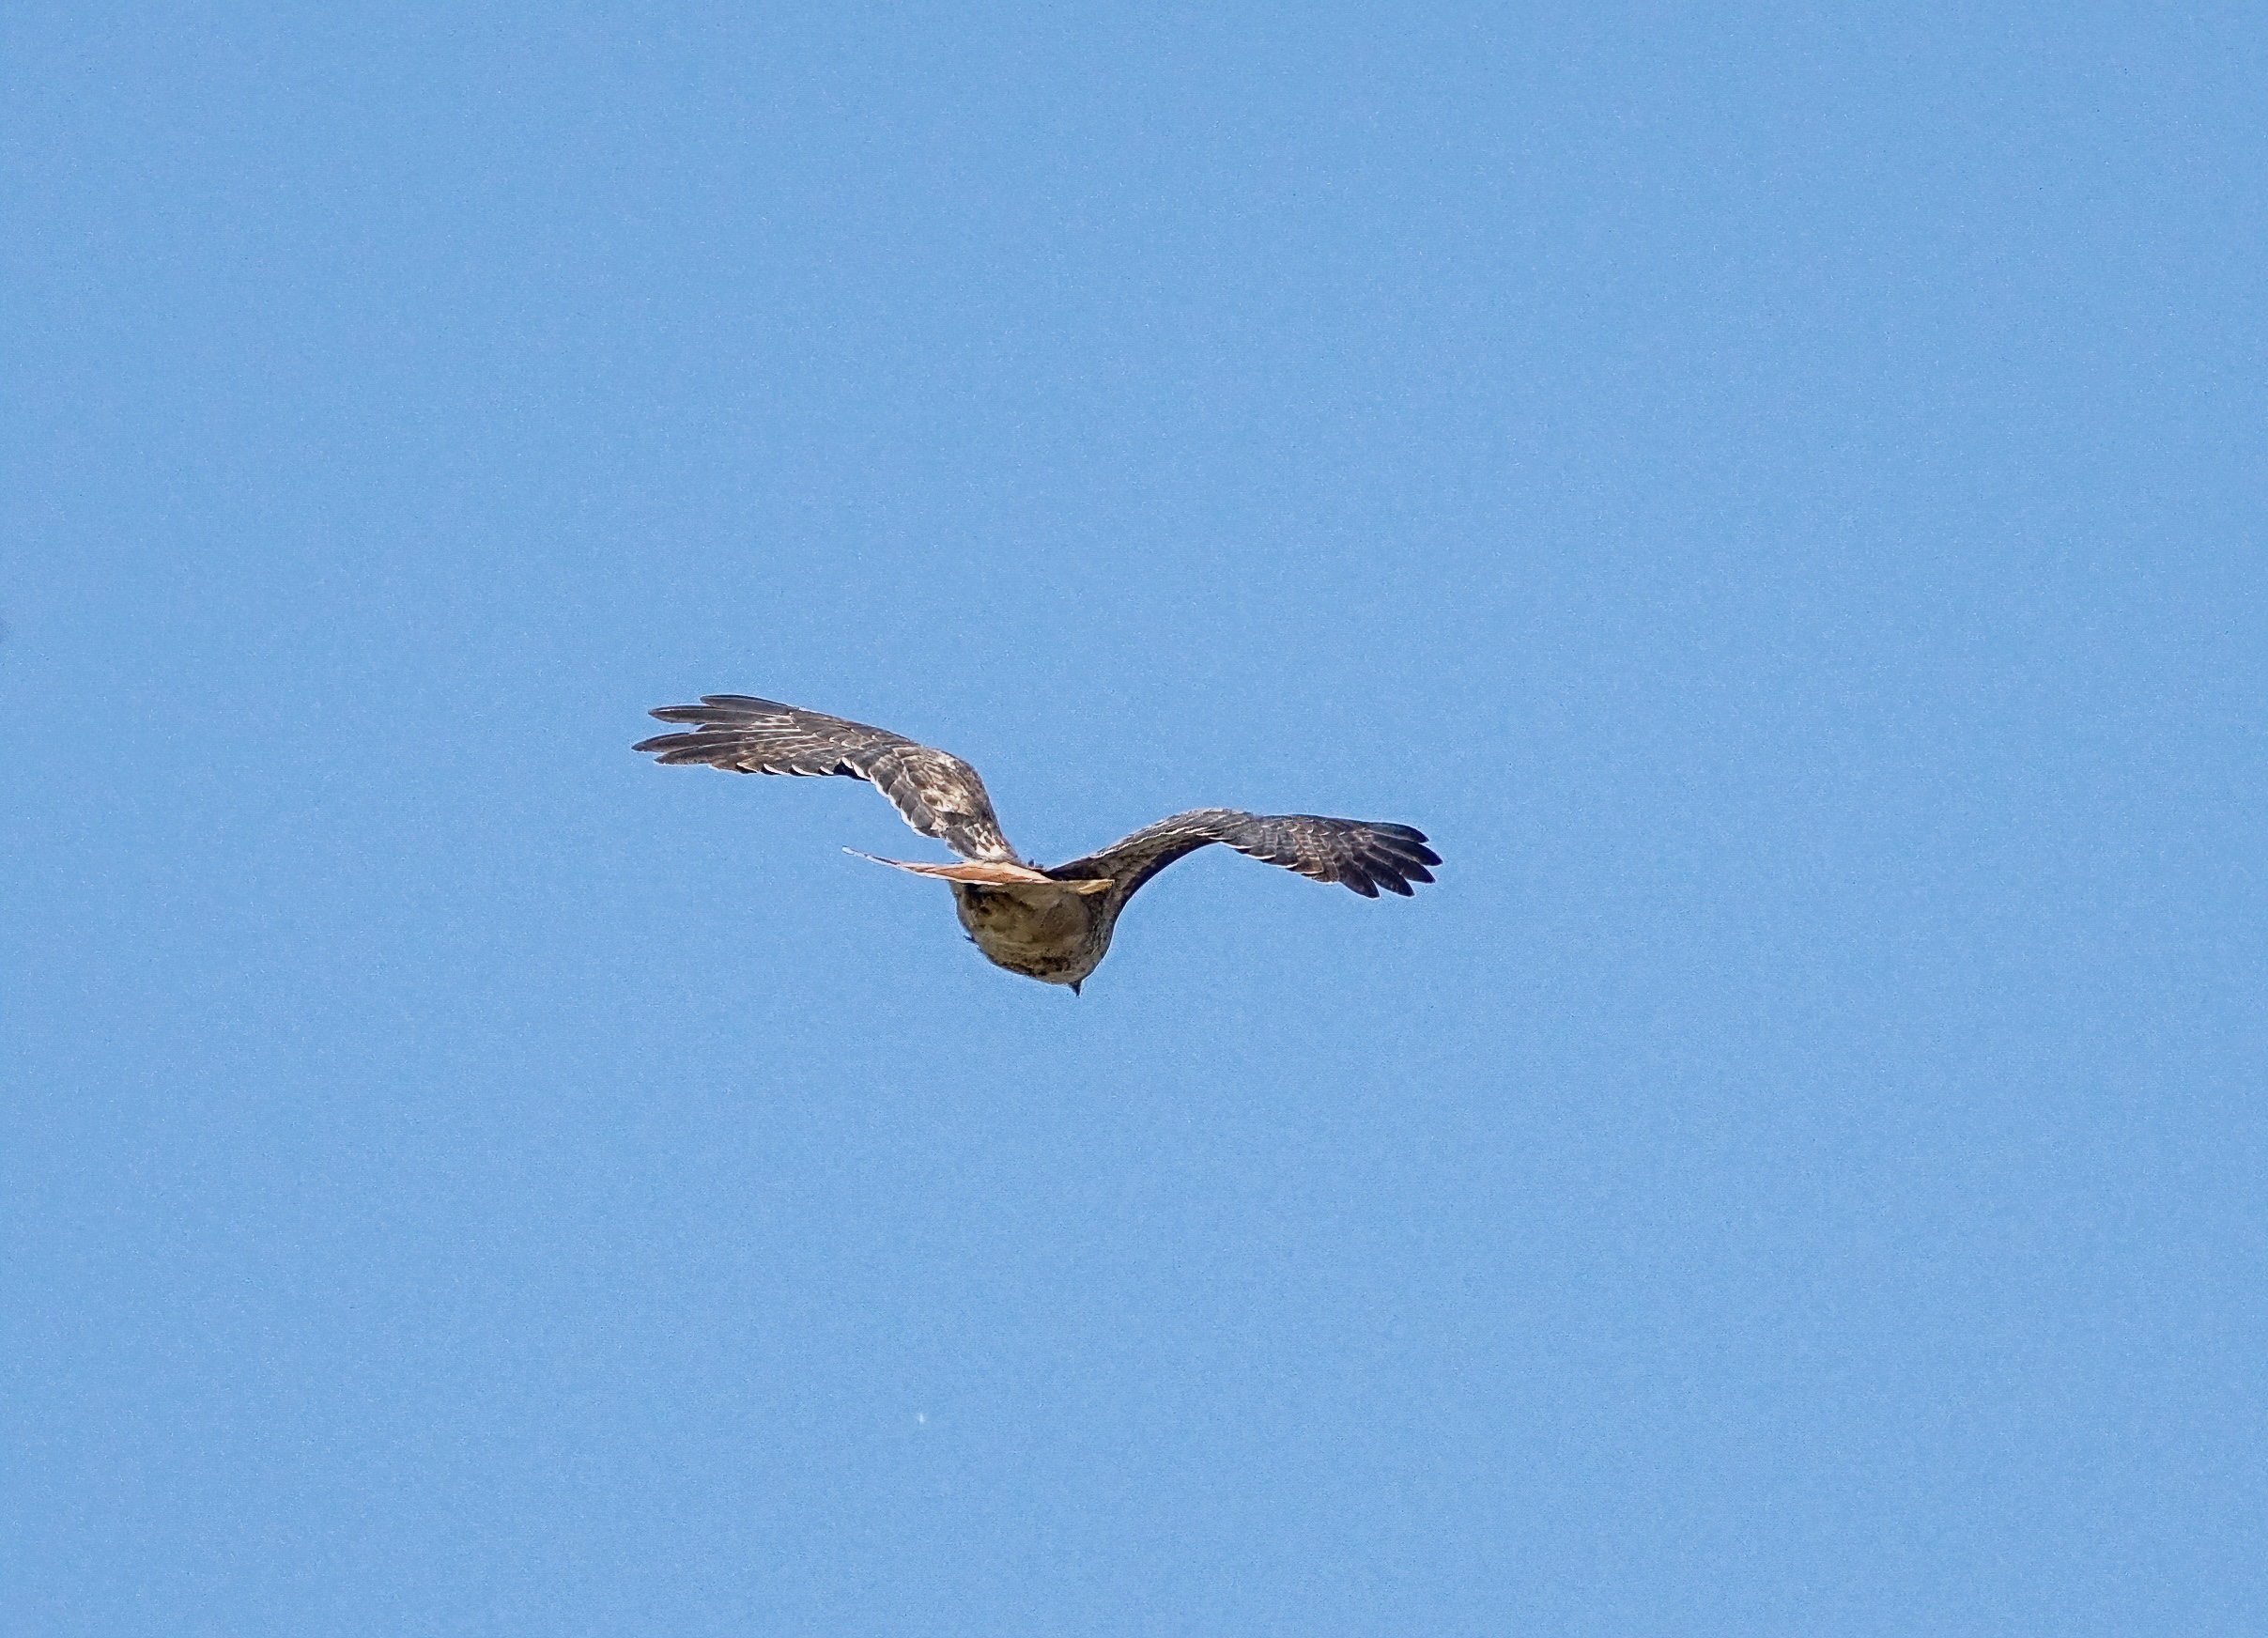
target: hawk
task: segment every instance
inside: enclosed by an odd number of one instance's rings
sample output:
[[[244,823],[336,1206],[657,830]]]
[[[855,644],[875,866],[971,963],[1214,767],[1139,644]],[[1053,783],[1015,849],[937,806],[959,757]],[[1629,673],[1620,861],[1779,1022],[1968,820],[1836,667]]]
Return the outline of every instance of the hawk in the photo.
[[[1151,824],[1094,853],[1049,869],[1021,860],[1005,839],[979,773],[958,758],[887,731],[747,695],[708,695],[699,704],[654,708],[651,717],[692,729],[653,736],[632,747],[669,765],[703,765],[732,772],[858,778],[874,783],[916,832],[943,842],[964,863],[932,864],[875,858],[876,862],[948,882],[963,926],[987,960],[1011,972],[1077,991],[1105,953],[1124,905],[1160,869],[1215,842],[1255,858],[1375,899],[1381,888],[1405,897],[1442,862],[1422,832],[1407,826],[1300,814],[1269,816],[1223,808],[1195,809]]]

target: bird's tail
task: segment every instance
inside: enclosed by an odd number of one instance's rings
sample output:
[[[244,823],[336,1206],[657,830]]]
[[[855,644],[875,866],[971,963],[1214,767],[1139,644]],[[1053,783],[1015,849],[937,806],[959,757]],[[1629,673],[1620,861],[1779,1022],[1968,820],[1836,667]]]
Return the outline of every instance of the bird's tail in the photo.
[[[951,864],[919,863],[885,858],[846,848],[844,852],[906,872],[970,884],[998,886],[1042,885],[1083,894],[1103,891],[1112,885],[1108,880],[1058,881],[1032,869],[1013,864],[991,862],[963,862]]]

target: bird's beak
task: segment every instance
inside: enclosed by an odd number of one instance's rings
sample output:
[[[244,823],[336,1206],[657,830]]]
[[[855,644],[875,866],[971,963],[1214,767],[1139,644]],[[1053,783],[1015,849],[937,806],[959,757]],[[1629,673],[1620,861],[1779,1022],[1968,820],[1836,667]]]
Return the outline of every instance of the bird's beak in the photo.
[[[1080,993],[1082,981],[1071,982],[1070,987],[1075,998]]]

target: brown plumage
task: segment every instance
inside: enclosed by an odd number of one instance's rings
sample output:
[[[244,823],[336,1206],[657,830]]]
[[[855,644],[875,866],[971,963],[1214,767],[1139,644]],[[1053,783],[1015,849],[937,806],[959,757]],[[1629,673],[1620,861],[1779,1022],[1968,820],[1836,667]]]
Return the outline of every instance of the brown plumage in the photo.
[[[1441,862],[1422,832],[1403,825],[1303,815],[1270,816],[1220,808],[1192,810],[1144,827],[1100,851],[1054,868],[1041,868],[1019,859],[1002,833],[981,780],[967,763],[887,731],[746,695],[712,695],[697,705],[660,707],[650,715],[693,730],[654,736],[633,747],[667,765],[702,764],[733,772],[861,778],[876,784],[916,831],[944,842],[967,864],[935,865],[882,859],[895,868],[948,880],[964,927],[987,959],[1010,970],[1076,990],[1103,956],[1125,902],[1159,870],[1202,846],[1219,842],[1247,855],[1375,899],[1381,889],[1407,897]]]

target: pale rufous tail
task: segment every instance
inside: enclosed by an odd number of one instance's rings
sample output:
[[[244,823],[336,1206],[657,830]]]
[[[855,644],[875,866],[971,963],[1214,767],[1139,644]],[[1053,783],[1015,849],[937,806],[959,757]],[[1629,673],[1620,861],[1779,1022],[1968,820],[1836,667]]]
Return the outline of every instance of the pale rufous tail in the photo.
[[[1105,879],[1058,881],[1037,871],[1014,864],[989,862],[964,862],[950,864],[918,863],[886,858],[845,848],[844,852],[906,872],[971,884],[998,886],[1042,885],[1087,895],[1106,890],[1113,883]]]

